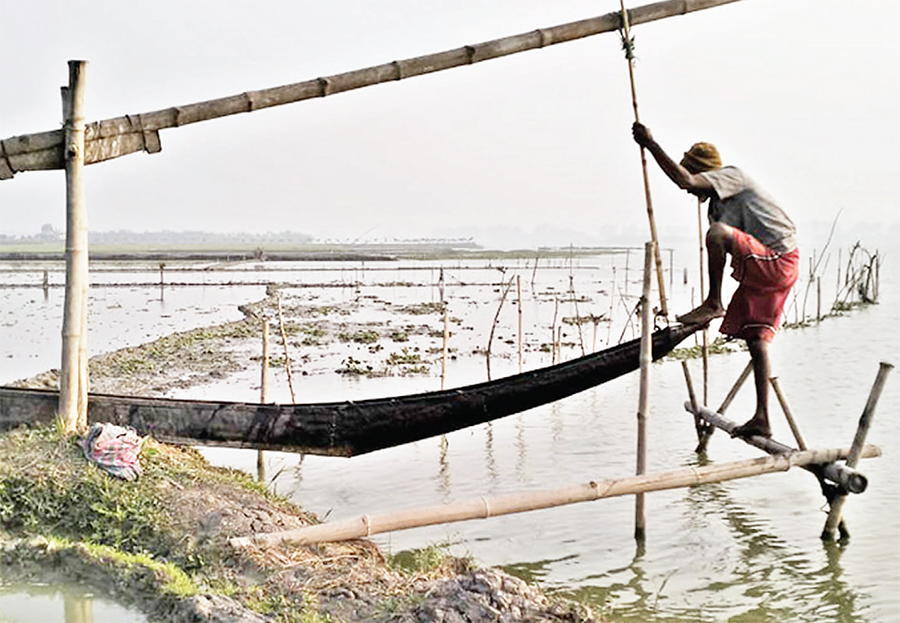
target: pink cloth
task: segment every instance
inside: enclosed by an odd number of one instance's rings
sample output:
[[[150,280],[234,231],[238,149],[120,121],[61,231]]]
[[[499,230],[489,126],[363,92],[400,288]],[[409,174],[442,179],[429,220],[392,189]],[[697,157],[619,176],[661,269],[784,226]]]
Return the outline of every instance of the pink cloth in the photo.
[[[766,341],[771,341],[779,327],[786,299],[799,276],[799,253],[797,249],[782,254],[768,248],[752,236],[734,228],[733,233],[732,276],[740,283],[730,302],[719,331],[726,335],[743,339],[760,338]]]

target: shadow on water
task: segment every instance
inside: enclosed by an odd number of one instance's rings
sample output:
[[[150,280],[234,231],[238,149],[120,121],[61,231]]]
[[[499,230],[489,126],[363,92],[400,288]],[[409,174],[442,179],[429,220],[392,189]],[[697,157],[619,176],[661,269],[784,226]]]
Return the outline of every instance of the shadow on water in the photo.
[[[800,621],[807,623],[869,623],[875,621],[865,614],[866,595],[845,581],[841,563],[844,547],[836,543],[823,543],[821,560],[799,547],[793,546],[771,533],[769,524],[750,508],[734,501],[730,494],[730,482],[690,487],[676,503],[681,509],[684,526],[674,557],[665,558],[673,544],[636,545],[634,555],[627,565],[584,577],[577,587],[553,590],[555,594],[589,605],[602,620],[618,623],[658,622],[675,623],[712,623],[716,622],[745,623]],[[577,554],[566,557],[506,565],[504,570],[529,581],[541,582],[551,575],[553,567],[575,562]],[[699,458],[692,464],[701,466],[706,460]]]

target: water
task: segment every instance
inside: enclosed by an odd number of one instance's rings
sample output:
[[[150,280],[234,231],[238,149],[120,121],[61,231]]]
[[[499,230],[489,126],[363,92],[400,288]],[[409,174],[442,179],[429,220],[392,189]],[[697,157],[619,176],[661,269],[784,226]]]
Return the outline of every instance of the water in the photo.
[[[895,372],[888,379],[868,439],[885,451],[882,458],[862,461],[859,468],[869,479],[869,491],[850,497],[843,511],[852,536],[847,547],[826,546],[818,539],[826,516],[816,480],[803,470],[647,495],[647,536],[644,548],[634,543],[634,498],[618,498],[516,515],[423,528],[373,537],[387,552],[447,542],[455,553],[472,555],[480,565],[504,565],[552,590],[585,601],[611,621],[711,621],[900,622],[900,490],[892,477],[892,459],[900,448],[900,385]],[[322,517],[339,519],[436,503],[576,484],[600,478],[620,478],[634,473],[638,376],[633,374],[553,404],[467,430],[350,459],[267,453],[267,471],[276,489]],[[631,278],[625,299],[624,255],[540,264],[531,289],[532,266],[522,261],[460,265],[419,263],[408,272],[391,265],[324,265],[311,272],[292,265],[249,265],[192,273],[191,280],[206,277],[206,286],[167,287],[162,302],[154,285],[97,288],[94,297],[105,297],[105,308],[92,300],[91,351],[146,341],[148,336],[239,317],[236,305],[260,298],[265,280],[329,287],[295,287],[284,294],[321,304],[355,301],[364,316],[367,302],[386,299],[397,305],[438,298],[436,271],[443,267],[451,314],[461,319],[451,343],[461,355],[483,346],[500,298],[500,282],[521,274],[526,335],[530,344],[548,341],[553,314],[572,315],[570,304],[555,306],[572,279],[576,290],[592,300],[581,303],[580,315],[614,312],[615,331],[601,324],[596,347],[618,339],[623,311],[639,292],[640,284]],[[810,448],[849,446],[881,360],[897,364],[900,272],[889,260],[881,274],[881,303],[805,329],[782,332],[772,345],[773,367]],[[648,471],[697,465],[692,419],[681,407],[687,397],[680,363],[654,364],[651,375]],[[19,378],[23,369],[56,367],[58,348],[40,356],[18,346],[19,335],[36,334],[35,341],[52,341],[59,328],[57,290],[43,303],[41,289],[9,288],[0,315],[0,338],[4,354],[0,382]],[[322,373],[297,380],[300,401],[332,400],[438,389],[439,377],[349,379],[332,374]],[[516,314],[507,303],[496,330],[492,371],[495,378],[518,370],[514,342]],[[749,359],[745,352],[711,358],[709,403],[717,407]],[[258,393],[257,371],[249,370],[220,385],[193,388],[178,395],[253,400]],[[711,439],[707,460],[718,463],[759,456],[756,450],[718,434]],[[460,356],[448,368],[448,387],[485,380],[484,359]],[[256,452],[205,449],[210,460],[255,472]],[[689,267],[689,285],[673,282],[670,307],[677,312],[690,307],[696,273]],[[728,415],[742,421],[753,411],[753,395],[748,384],[729,408]],[[775,438],[786,442],[792,437],[774,399],[771,411]],[[566,357],[579,355],[579,340],[592,349],[592,326],[580,338],[570,327]],[[526,369],[549,364],[550,354],[533,347],[524,354]],[[275,400],[285,401],[285,379],[274,375]],[[116,313],[117,303],[147,310],[134,316]],[[135,282],[157,283],[147,271],[127,277]],[[631,271],[642,263],[639,253],[630,254]],[[692,362],[695,387],[700,382],[699,362]],[[10,284],[22,276],[0,273]]]

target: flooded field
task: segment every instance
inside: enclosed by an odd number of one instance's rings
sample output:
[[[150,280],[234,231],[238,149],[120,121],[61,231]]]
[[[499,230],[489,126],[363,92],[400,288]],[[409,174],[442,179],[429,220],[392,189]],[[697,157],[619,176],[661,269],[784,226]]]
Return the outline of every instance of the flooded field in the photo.
[[[492,379],[518,372],[521,318],[521,366],[531,370],[637,336],[633,313],[641,287],[642,250],[599,254],[495,260],[372,262],[253,262],[231,265],[167,264],[163,275],[155,265],[103,265],[92,271],[90,352],[94,354],[144,343],[171,333],[242,318],[240,307],[263,299],[273,287],[280,293],[292,375],[288,384],[278,318],[272,317],[269,400],[291,402],[291,384],[298,403],[425,392],[455,386],[487,380],[487,349]],[[900,448],[900,384],[890,377],[868,439],[885,451],[882,458],[861,462],[870,490],[849,500],[844,511],[853,538],[845,548],[820,542],[824,502],[815,479],[801,471],[647,495],[647,544],[638,547],[633,538],[634,499],[623,498],[376,536],[375,541],[390,552],[442,543],[482,565],[500,565],[549,589],[586,602],[608,621],[722,621],[900,622],[900,493],[890,477],[890,461]],[[452,434],[348,459],[265,452],[266,477],[273,488],[323,518],[336,519],[485,496],[556,487],[633,474],[638,381],[636,373],[547,406]],[[772,345],[773,366],[810,448],[849,446],[880,361],[896,362],[900,345],[891,330],[899,322],[900,271],[889,263],[881,275],[881,303],[803,328],[783,331]],[[0,382],[9,382],[58,366],[63,276],[59,264],[0,265],[3,306],[0,310]],[[687,397],[680,362],[663,361],[652,368],[648,470],[654,471],[699,464],[692,421],[682,406]],[[169,392],[174,397],[258,401],[260,340],[256,335],[229,345],[244,367],[223,379]],[[665,258],[671,311],[690,309],[699,295],[695,259]],[[717,407],[749,359],[745,351],[711,357],[709,403]],[[704,461],[722,462],[757,456],[756,449],[716,434]],[[203,449],[210,461],[256,472],[256,451]],[[745,387],[728,411],[735,420],[747,419],[752,409],[752,393]],[[800,290],[786,313],[789,320],[815,308]],[[773,403],[774,438],[787,442],[791,432]],[[447,364],[443,365],[444,304],[447,310]],[[8,597],[0,593],[0,617],[8,617]],[[691,362],[695,385],[701,377],[698,360]],[[316,329],[326,319],[331,332]],[[41,288],[45,270],[51,287]]]

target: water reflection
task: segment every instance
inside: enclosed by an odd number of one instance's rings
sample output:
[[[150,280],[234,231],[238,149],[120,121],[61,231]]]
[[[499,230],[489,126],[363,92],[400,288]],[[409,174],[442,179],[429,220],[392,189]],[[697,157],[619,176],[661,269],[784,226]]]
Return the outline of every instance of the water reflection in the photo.
[[[67,623],[103,623],[114,620],[118,623],[143,623],[147,621],[147,617],[138,611],[127,608],[98,597],[82,587],[40,584],[7,584],[0,582],[0,620],[4,623],[46,623],[52,621]]]

